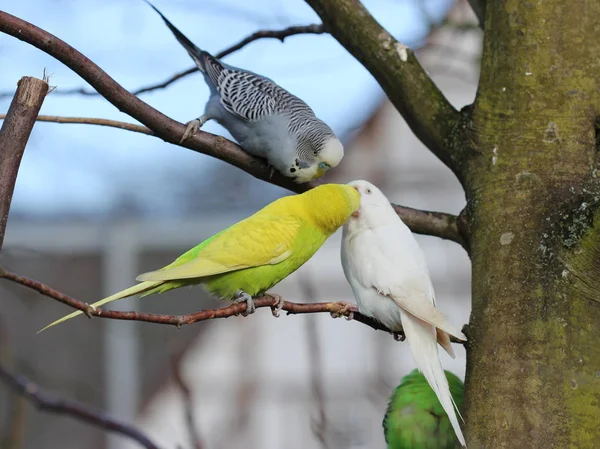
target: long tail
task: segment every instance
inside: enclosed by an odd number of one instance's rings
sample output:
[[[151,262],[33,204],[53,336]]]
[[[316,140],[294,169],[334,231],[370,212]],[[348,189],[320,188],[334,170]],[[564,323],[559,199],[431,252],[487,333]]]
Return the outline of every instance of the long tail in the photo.
[[[446,315],[436,308],[429,296],[423,296],[416,299],[412,296],[396,296],[390,296],[402,310],[409,312],[413,316],[417,317],[426,322],[438,328],[446,333],[463,341],[467,341],[466,336],[451,323],[449,321]]]
[[[418,369],[422,372],[431,387],[435,393],[448,416],[452,426],[462,446],[466,447],[466,442],[459,424],[456,412],[460,413],[450,393],[448,382],[441,364],[437,347],[437,339],[436,328],[402,309],[401,314],[403,329],[413,357]]]
[[[174,35],[178,41],[186,50],[198,67],[200,71],[206,73],[206,64],[205,62],[207,57],[213,60],[218,61],[211,55],[198,47],[167,19],[156,7],[147,0],[143,0],[157,12]]]
[[[158,282],[143,282],[114,294],[108,297],[91,304],[91,307],[99,307],[114,301],[141,293],[145,292],[163,283],[162,280]],[[83,311],[79,310],[57,320],[38,331],[38,334],[49,328],[75,317],[84,313]]]

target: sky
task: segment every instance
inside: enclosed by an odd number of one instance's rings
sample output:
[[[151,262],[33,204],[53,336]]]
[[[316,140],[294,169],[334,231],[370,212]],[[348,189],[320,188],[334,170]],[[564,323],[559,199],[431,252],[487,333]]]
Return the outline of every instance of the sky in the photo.
[[[12,213],[31,217],[88,216],[109,216],[121,208],[129,208],[143,214],[185,214],[181,201],[182,183],[194,181],[203,196],[209,190],[208,204],[223,202],[223,192],[208,181],[221,162],[149,136],[98,126],[37,123],[34,129],[23,158],[13,200]],[[192,61],[155,12],[141,0],[0,0],[0,9],[34,24],[57,36],[89,57],[129,91],[165,79],[174,73],[192,66]],[[300,35],[288,38],[284,43],[273,39],[258,40],[226,58],[226,62],[267,76],[307,102],[342,138],[351,136],[383,100],[383,93],[371,75],[329,35]],[[319,22],[318,17],[303,0],[155,0],[154,4],[198,46],[214,54],[260,29],[274,29]],[[95,117],[135,122],[99,96],[61,95],[61,91],[88,85],[67,67],[34,47],[5,34],[0,34],[0,93],[13,91],[22,75],[41,77],[44,69],[51,75],[50,84],[58,87],[45,100],[40,114]],[[427,35],[429,22],[442,20],[453,0],[365,0],[364,4],[380,23],[399,40],[416,48]],[[197,72],[166,88],[142,95],[142,99],[169,116],[183,123],[201,115],[209,90]],[[243,193],[237,192],[242,199],[266,187],[261,181],[251,180],[251,189]],[[227,131],[210,121],[202,130],[227,136]],[[10,97],[0,98],[0,114],[8,109]],[[250,176],[238,171],[227,170],[228,176]],[[284,192],[273,187],[274,196]]]

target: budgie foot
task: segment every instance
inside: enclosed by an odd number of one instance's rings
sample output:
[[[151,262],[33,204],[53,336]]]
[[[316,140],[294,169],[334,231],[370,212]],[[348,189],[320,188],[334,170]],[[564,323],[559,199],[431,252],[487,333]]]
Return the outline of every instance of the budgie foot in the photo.
[[[356,308],[357,307],[353,304],[345,302],[342,302],[343,306],[342,308],[336,311],[333,311],[330,313],[333,318],[339,318],[343,316],[348,320],[352,320],[354,317],[353,313]]]
[[[282,309],[284,304],[284,300],[282,299],[280,295],[274,294],[270,294],[268,295],[277,300],[277,301],[272,307],[271,305],[271,310],[274,317],[279,317],[280,312]]]
[[[400,332],[392,332],[392,337],[393,335],[394,340],[402,342],[405,341],[406,337],[403,330]]]
[[[235,300],[236,303],[240,303],[245,302],[246,304],[246,311],[242,312],[242,316],[247,316],[255,312],[256,308],[252,297],[248,294],[241,290],[238,290],[235,295],[236,299]]]
[[[181,144],[187,139],[194,136],[198,131],[204,124],[209,119],[204,116],[199,117],[199,118],[192,120],[187,123],[187,127],[180,141]]]
[[[97,311],[97,309],[94,305],[86,303],[86,310],[83,311],[83,312],[88,318],[92,318],[93,315],[91,314]]]

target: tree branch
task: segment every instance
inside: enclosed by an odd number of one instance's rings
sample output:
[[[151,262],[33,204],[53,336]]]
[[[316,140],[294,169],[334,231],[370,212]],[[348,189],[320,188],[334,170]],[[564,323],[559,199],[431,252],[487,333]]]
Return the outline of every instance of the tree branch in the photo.
[[[68,117],[60,116],[38,115],[36,121],[57,123],[66,124],[83,124],[96,125],[116,128],[149,135],[154,135],[154,133],[147,127],[130,123],[107,119],[86,117]],[[0,114],[0,120],[6,119],[6,114]]]
[[[5,270],[0,267],[0,277],[14,282],[34,290],[45,296],[82,311],[89,317],[95,316],[112,319],[149,322],[154,323],[172,325],[179,327],[190,324],[211,319],[226,318],[239,315],[246,310],[246,303],[235,303],[227,307],[216,309],[209,309],[184,315],[167,315],[138,312],[127,312],[107,310],[99,308],[93,308],[88,304],[71,297],[42,283]],[[343,316],[350,320],[358,321],[376,330],[380,330],[394,334],[403,334],[399,332],[393,332],[375,320],[360,313],[355,304],[342,302],[298,303],[284,301],[281,310],[285,310],[288,314],[329,313],[335,318]],[[278,296],[268,294],[254,299],[256,308],[263,308],[268,307],[272,309],[274,314],[279,301]],[[462,341],[451,337],[453,342],[463,343]]]
[[[258,179],[277,185],[297,193],[301,193],[318,185],[319,181],[302,184],[297,184],[277,172],[273,174],[264,160],[252,156],[242,150],[239,146],[223,137],[200,131],[192,138],[180,145],[179,141],[185,130],[185,126],[171,119],[128,92],[93,62],[63,41],[25,21],[0,11],[0,30],[33,45],[61,61],[87,81],[110,102],[119,109],[145,125],[149,130],[141,126],[103,119],[57,117],[54,121],[62,123],[90,123],[116,127],[159,137],[165,141],[211,156],[240,168]],[[427,212],[396,206],[396,210],[413,232],[431,235],[451,240],[463,244],[463,237],[452,224],[457,218],[450,215]]]
[[[245,38],[228,48],[216,54],[215,57],[219,59],[223,58],[241,49],[250,43],[260,39],[269,38],[279,39],[282,43],[287,37],[300,34],[323,34],[327,32],[322,24],[312,24],[303,26],[293,26],[280,30],[260,30]],[[166,87],[178,80],[190,74],[197,72],[198,68],[195,66],[177,73],[162,82],[149,85],[133,91],[133,95],[138,95]]]
[[[445,213],[420,210],[394,204],[391,205],[407,226],[415,233],[425,235],[429,235],[453,241],[459,244],[469,253],[468,244],[461,231],[458,224],[460,218],[454,215]]]
[[[0,30],[34,46],[59,60],[77,73],[118,109],[134,118],[152,130],[154,134],[165,141],[191,149],[229,163],[261,179],[294,191],[294,182],[278,173],[271,175],[271,170],[264,161],[246,153],[236,144],[222,137],[201,131],[180,145],[179,142],[185,131],[185,126],[173,120],[147,104],[127,91],[92,61],[69,45],[51,34],[29,23],[0,10]]]
[[[306,326],[305,333],[309,356],[310,387],[312,395],[312,399],[316,406],[317,417],[310,416],[311,424],[311,430],[319,442],[322,449],[329,449],[326,438],[327,434],[328,422],[325,404],[326,402],[325,393],[326,389],[323,380],[323,367],[321,362],[322,352],[318,332],[318,328],[315,316],[309,316],[305,321]],[[307,275],[301,282],[301,286],[305,297],[311,301],[316,301],[317,295],[315,283]]]
[[[358,0],[305,0],[320,17],[330,34],[344,46],[374,76],[396,108],[404,118],[415,135],[447,166],[461,179],[459,168],[461,162],[451,150],[451,137],[459,118],[459,114],[436,86],[417,60],[412,50],[397,41],[375,20]]]
[[[173,357],[172,364],[172,370],[173,378],[182,395],[187,429],[192,445],[192,449],[204,449],[204,445],[198,428],[195,416],[195,409],[192,394],[190,388],[183,378],[183,374],[180,365],[179,357]]]
[[[38,114],[49,88],[47,82],[31,77],[24,77],[19,80],[16,92],[0,131],[0,248],[2,247],[10,206],[20,164],[24,151]]]
[[[32,402],[36,408],[45,411],[70,416],[76,419],[128,437],[134,440],[147,449],[158,449],[158,446],[139,430],[127,424],[121,422],[99,411],[95,411],[88,405],[78,402],[57,397],[44,391],[37,385],[23,376],[14,374],[0,364],[0,379],[12,389]]]
[[[302,26],[291,26],[281,30],[260,30],[250,35],[233,45],[216,54],[215,57],[219,59],[223,58],[241,49],[247,45],[259,39],[271,38],[280,40],[282,43],[288,37],[301,34],[313,34],[317,35],[326,33],[325,27],[321,24],[311,24]],[[163,81],[145,86],[132,91],[132,95],[138,95],[160,89],[162,89],[187,76],[198,71],[198,67],[194,66],[175,74]],[[55,91],[57,95],[71,95],[76,94],[81,95],[92,96],[101,95],[96,91],[88,90],[82,87],[60,90]],[[12,96],[13,92],[1,92],[0,98]]]

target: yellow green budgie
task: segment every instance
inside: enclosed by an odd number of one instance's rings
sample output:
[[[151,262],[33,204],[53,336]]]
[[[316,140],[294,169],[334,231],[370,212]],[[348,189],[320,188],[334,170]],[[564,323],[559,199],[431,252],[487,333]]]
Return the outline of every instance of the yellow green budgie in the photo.
[[[458,446],[459,442],[447,414],[435,393],[422,373],[416,369],[402,378],[400,385],[396,388],[391,397],[387,411],[383,421],[384,432],[388,449],[453,449]],[[449,371],[445,371],[451,395],[458,410],[462,410],[463,398],[463,383],[458,377]]]
[[[229,227],[204,241],[161,269],[138,276],[140,283],[92,304],[92,307],[98,307],[119,299],[139,294],[141,297],[156,293],[161,293],[188,285],[202,284],[208,292],[223,300],[234,300],[247,303],[247,314],[254,311],[253,297],[260,296],[308,261],[323,244],[360,206],[360,193],[352,186],[336,184],[324,184],[299,195],[286,196],[273,202],[251,216]],[[46,326],[42,331],[83,313],[76,311]]]

